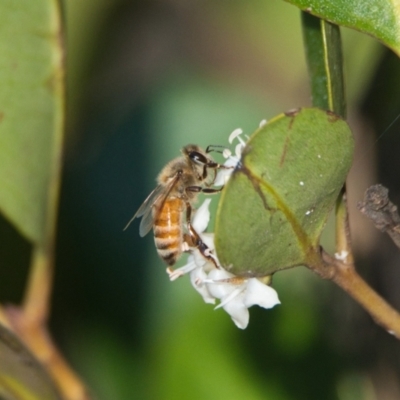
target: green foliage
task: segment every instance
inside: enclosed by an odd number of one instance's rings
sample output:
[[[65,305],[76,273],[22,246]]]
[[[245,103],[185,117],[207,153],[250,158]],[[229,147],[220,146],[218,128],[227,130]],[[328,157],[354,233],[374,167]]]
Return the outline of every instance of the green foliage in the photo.
[[[330,211],[344,182],[351,164],[353,153],[353,138],[348,125],[335,114],[317,109],[300,109],[302,110],[280,115],[258,130],[249,140],[242,154],[242,165],[234,171],[223,192],[219,205],[216,224],[216,247],[219,258],[223,266],[238,275],[262,276],[297,265],[310,265],[313,256],[318,249],[320,235]]]
[[[0,210],[19,231],[30,241],[39,242],[43,240],[46,217],[49,205],[49,192],[55,190],[52,186],[52,179],[59,156],[63,119],[64,104],[62,54],[59,8],[58,0],[23,1],[7,0],[0,2],[0,77],[1,88],[0,99]]]
[[[400,15],[399,11],[400,7],[399,3],[395,0],[338,0],[334,1],[328,0],[286,0],[301,9],[321,18],[327,20],[336,24],[352,28],[371,35],[377,38],[399,55],[400,53]]]
[[[52,228],[54,224],[58,193],[58,180],[64,117],[64,76],[60,5],[57,0],[44,0],[26,1],[5,0],[0,3],[0,195],[0,211],[23,236],[39,248],[50,248],[49,243],[53,239]],[[43,368],[12,333],[0,327],[0,398],[17,400],[50,400],[59,398],[49,377]],[[39,267],[45,276],[49,276],[43,262],[39,262]],[[46,294],[46,288],[42,286],[42,292]]]

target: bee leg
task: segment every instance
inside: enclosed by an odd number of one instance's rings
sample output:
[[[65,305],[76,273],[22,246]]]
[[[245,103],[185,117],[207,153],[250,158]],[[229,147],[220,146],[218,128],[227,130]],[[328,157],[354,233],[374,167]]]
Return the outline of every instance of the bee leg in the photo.
[[[222,169],[231,169],[235,167],[231,166],[226,166],[222,164],[217,163],[212,161],[209,161],[208,163],[204,165],[203,174],[203,180],[205,180],[207,178],[208,174],[208,169],[212,169],[214,173],[214,176],[211,183],[209,184],[211,185],[213,184],[216,178],[217,174],[217,170]]]
[[[233,169],[236,167],[232,166],[227,166],[219,164],[218,163],[218,167],[213,169],[214,175],[212,181],[206,186],[210,186],[214,185],[214,183],[217,177],[217,170],[220,169]],[[221,189],[222,190],[223,186]]]
[[[200,186],[190,186],[186,188],[186,191],[198,193],[201,192],[207,194],[215,194],[220,192],[223,190],[224,186],[218,188],[204,188]]]
[[[202,188],[201,192],[207,194],[215,194],[221,192],[223,190],[224,186],[221,186],[221,187],[217,189],[213,188]]]
[[[187,228],[189,233],[191,244],[199,250],[203,257],[210,261],[214,264],[216,268],[219,268],[218,262],[209,247],[204,243],[199,235],[193,227],[191,221],[192,207],[188,201],[186,204],[186,208]]]
[[[182,247],[181,245],[182,252],[188,252],[190,251],[190,247],[193,247],[192,243],[192,239],[190,235],[186,234],[184,234],[183,238]]]
[[[203,257],[212,262],[217,269],[221,268],[220,267],[215,256],[213,254],[209,247],[202,241],[201,241],[198,246],[198,248]]]

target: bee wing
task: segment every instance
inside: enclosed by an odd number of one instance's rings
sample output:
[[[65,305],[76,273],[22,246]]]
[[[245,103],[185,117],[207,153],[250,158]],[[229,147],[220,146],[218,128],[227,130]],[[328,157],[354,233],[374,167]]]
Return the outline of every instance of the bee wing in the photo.
[[[165,187],[162,185],[158,185],[148,196],[144,201],[137,211],[129,221],[125,227],[124,228],[125,231],[133,221],[135,219],[144,216],[143,218],[147,219],[149,214],[151,217],[152,211],[152,207],[156,200],[161,196],[163,192]],[[143,236],[149,232],[149,228],[146,233],[140,235]]]
[[[139,233],[141,237],[145,236],[152,228],[155,220],[158,214],[161,209],[161,206],[164,202],[170,191],[180,177],[177,174],[167,185],[158,185],[149,195],[125,227],[124,230],[126,230],[135,218],[142,218],[139,229]],[[153,208],[156,207],[156,210],[153,214]]]
[[[159,185],[148,197],[149,201],[145,204],[142,205],[143,209],[142,214],[141,212],[142,217],[141,222],[139,228],[139,234],[142,238],[151,230],[154,224],[155,219],[158,214],[160,207],[168,193],[165,186]],[[156,212],[152,212],[156,206],[157,208]]]

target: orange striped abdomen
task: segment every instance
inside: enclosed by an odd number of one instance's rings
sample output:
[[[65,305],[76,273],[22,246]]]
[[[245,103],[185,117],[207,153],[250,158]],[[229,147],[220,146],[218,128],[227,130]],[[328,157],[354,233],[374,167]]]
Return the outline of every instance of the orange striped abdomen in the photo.
[[[153,229],[154,231],[155,244],[159,255],[167,264],[171,266],[175,264],[182,252],[182,240],[183,236],[182,227],[182,212],[184,208],[184,201],[178,198],[167,198],[164,202],[156,220],[155,220]]]

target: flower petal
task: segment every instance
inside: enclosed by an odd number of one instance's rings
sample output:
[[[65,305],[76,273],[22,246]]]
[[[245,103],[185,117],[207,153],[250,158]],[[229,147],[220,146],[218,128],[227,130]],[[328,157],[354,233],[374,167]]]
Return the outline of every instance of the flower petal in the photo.
[[[221,303],[216,307],[215,308],[217,309],[223,307],[230,302],[234,301],[238,301],[244,304],[244,297],[243,293],[246,288],[246,287],[245,283],[234,288],[234,290],[232,291],[227,295],[221,298]]]
[[[245,143],[241,140],[240,139],[240,143],[236,145],[235,150],[235,154],[237,159],[240,159],[242,154],[242,152],[245,146]]]
[[[197,233],[201,233],[205,231],[207,228],[210,218],[209,203],[210,205],[211,200],[212,199],[208,198],[206,199],[205,199],[201,206],[197,209],[192,220],[192,225],[194,229],[195,229]]]
[[[213,184],[215,186],[224,186],[228,180],[233,171],[233,168],[232,170],[228,169],[220,169],[218,172]]]
[[[235,301],[235,299],[226,304],[223,308],[231,317],[236,326],[241,329],[245,329],[247,326],[249,322],[249,312],[247,308],[244,304],[242,298],[242,301]]]
[[[229,143],[232,144],[233,140],[238,137],[240,137],[240,136],[243,132],[244,131],[240,128],[238,128],[234,130],[230,135],[228,139]]]
[[[244,296],[244,303],[246,307],[250,307],[254,305],[258,305],[264,308],[271,308],[280,303],[277,292],[273,288],[269,286],[264,284],[255,278],[250,278],[247,283],[247,289]]]
[[[233,277],[233,275],[221,268],[222,269],[214,269],[208,274],[207,285],[209,291],[213,297],[220,299],[230,295],[236,288],[236,286],[230,283],[222,282],[217,282],[219,281]]]
[[[232,156],[232,154],[231,150],[230,150],[227,148],[225,148],[222,153],[223,157],[226,159]]]
[[[216,177],[213,183],[214,186],[221,186],[225,185],[233,171],[240,161],[240,159],[234,156],[230,156],[226,161],[224,164],[224,166],[229,168],[223,168],[219,169]]]
[[[206,303],[215,304],[215,299],[210,293],[207,286],[203,282],[206,278],[207,280],[207,275],[203,268],[196,268],[191,272],[190,277],[191,282],[196,291],[201,295],[203,299]]]

